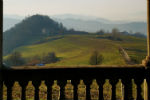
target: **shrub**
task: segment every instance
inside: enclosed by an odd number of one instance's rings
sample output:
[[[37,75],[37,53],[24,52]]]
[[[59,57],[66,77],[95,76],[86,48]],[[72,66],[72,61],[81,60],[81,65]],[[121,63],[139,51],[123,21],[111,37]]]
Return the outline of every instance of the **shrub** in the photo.
[[[25,64],[25,61],[22,56],[20,52],[14,52],[10,55],[9,56],[4,62],[9,66],[20,66]]]
[[[101,64],[103,60],[103,56],[96,51],[94,51],[91,56],[89,61],[90,65],[96,65]]]
[[[58,57],[57,59],[55,52],[51,52],[49,53],[43,57],[42,62],[43,63],[45,64],[50,63],[54,63],[58,61]]]

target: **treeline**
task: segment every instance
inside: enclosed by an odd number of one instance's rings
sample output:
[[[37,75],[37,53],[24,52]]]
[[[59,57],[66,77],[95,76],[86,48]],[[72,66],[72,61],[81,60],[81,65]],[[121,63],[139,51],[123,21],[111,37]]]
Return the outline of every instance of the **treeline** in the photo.
[[[14,52],[8,56],[4,61],[5,65],[8,66],[44,66],[46,64],[56,63],[56,62],[60,61],[60,58],[56,56],[55,52],[50,52],[46,54],[43,55],[43,57],[41,57],[37,55],[36,55],[33,57],[29,59],[25,59],[20,52]],[[89,65],[98,65],[102,64],[104,57],[103,59],[103,55],[101,55],[98,51],[94,51],[91,55],[88,62],[89,62]]]
[[[55,52],[50,52],[46,54],[45,53],[42,57],[38,56],[37,55],[29,59],[27,59],[23,58],[22,54],[19,52],[14,52],[8,56],[4,61],[4,63],[8,66],[24,66],[22,65],[32,66],[39,65],[37,66],[53,63],[57,63],[55,62],[59,61],[59,59],[56,55]]]
[[[4,38],[3,36],[4,43],[3,54],[6,55],[10,53],[16,48],[21,46],[26,45],[32,44],[32,42],[34,42],[46,37],[56,35],[73,34],[87,34],[87,32],[80,31],[76,31],[73,29],[71,29],[69,30],[64,27],[62,23],[59,23],[53,20],[48,16],[38,15],[39,14],[31,16],[30,16],[24,19],[24,20],[17,24],[13,27],[5,32],[4,33]]]
[[[108,34],[104,36],[106,37],[101,37],[101,36],[98,38],[102,38],[116,41],[123,41],[124,37],[121,36],[131,36],[143,38],[146,38],[146,36],[139,32],[132,33],[134,32],[130,31],[132,32],[122,31],[124,32],[119,31],[119,29],[115,28],[113,28],[111,32],[107,31],[106,33],[106,31],[102,29],[94,34],[101,35]]]
[[[131,32],[125,31],[121,31],[117,28],[113,28],[111,32],[107,31],[103,29],[100,30],[94,33],[95,34],[101,35],[106,34],[119,35],[128,35],[138,37],[147,37],[145,35],[140,32],[135,32],[129,31]]]

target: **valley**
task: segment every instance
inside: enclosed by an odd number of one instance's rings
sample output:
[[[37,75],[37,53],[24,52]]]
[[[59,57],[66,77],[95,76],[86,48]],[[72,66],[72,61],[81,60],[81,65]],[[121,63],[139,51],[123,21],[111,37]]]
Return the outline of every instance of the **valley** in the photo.
[[[58,35],[60,36],[55,36],[46,38],[44,42],[39,43],[39,40],[37,44],[35,43],[31,45],[23,46],[20,47],[15,49],[15,51],[23,53],[22,54],[22,55],[25,59],[29,59],[35,56],[37,56],[41,57],[49,52],[55,52],[58,58],[59,57],[60,59],[61,60],[55,63],[46,64],[46,66],[59,65],[57,66],[64,65],[90,65],[89,63],[89,59],[93,51],[97,51],[101,54],[103,55],[104,59],[101,65],[125,65],[127,64],[123,57],[119,51],[119,48],[120,46],[124,48],[131,58],[131,60],[136,61],[135,63],[139,64],[145,56],[143,55],[146,55],[146,39],[144,38],[138,38],[131,36],[122,36],[123,40],[121,41],[117,41],[106,39],[102,39],[99,37],[105,37],[108,35]],[[51,39],[54,38],[53,40]]]

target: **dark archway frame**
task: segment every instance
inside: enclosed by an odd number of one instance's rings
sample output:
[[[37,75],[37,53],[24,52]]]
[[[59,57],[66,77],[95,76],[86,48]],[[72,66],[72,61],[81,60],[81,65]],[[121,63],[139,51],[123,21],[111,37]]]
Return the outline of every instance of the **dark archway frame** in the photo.
[[[147,54],[146,58],[142,61],[142,64],[146,67],[150,66],[150,17],[149,19],[150,15],[150,0],[147,0]],[[0,70],[3,66],[2,67],[3,62],[2,59],[3,61],[2,57],[3,53],[3,48],[2,50],[3,46],[3,0],[0,0]]]
[[[0,100],[2,100],[2,93],[3,79],[2,73],[3,69],[3,64],[2,60],[3,50],[2,51],[3,45],[3,0],[0,0]],[[150,17],[149,19],[150,15],[150,9],[149,11],[150,4],[150,0],[147,0],[147,54],[146,58],[142,61],[142,63],[145,67],[146,68],[150,67]],[[108,69],[105,71],[109,70],[111,69]]]

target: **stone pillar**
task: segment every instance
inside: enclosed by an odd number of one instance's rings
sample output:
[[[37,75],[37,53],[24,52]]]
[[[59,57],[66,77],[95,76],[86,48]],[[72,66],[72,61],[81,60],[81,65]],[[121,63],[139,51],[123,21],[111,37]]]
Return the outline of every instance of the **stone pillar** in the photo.
[[[150,15],[150,8],[149,10],[150,4],[150,0],[147,0],[147,54],[146,59],[143,60],[142,63],[144,66],[150,66],[150,17],[149,19]]]
[[[3,85],[2,78],[2,71],[1,73],[2,65],[2,42],[3,38],[2,40],[3,34],[3,0],[0,0],[0,100],[2,100],[2,93],[3,95],[2,90]]]

